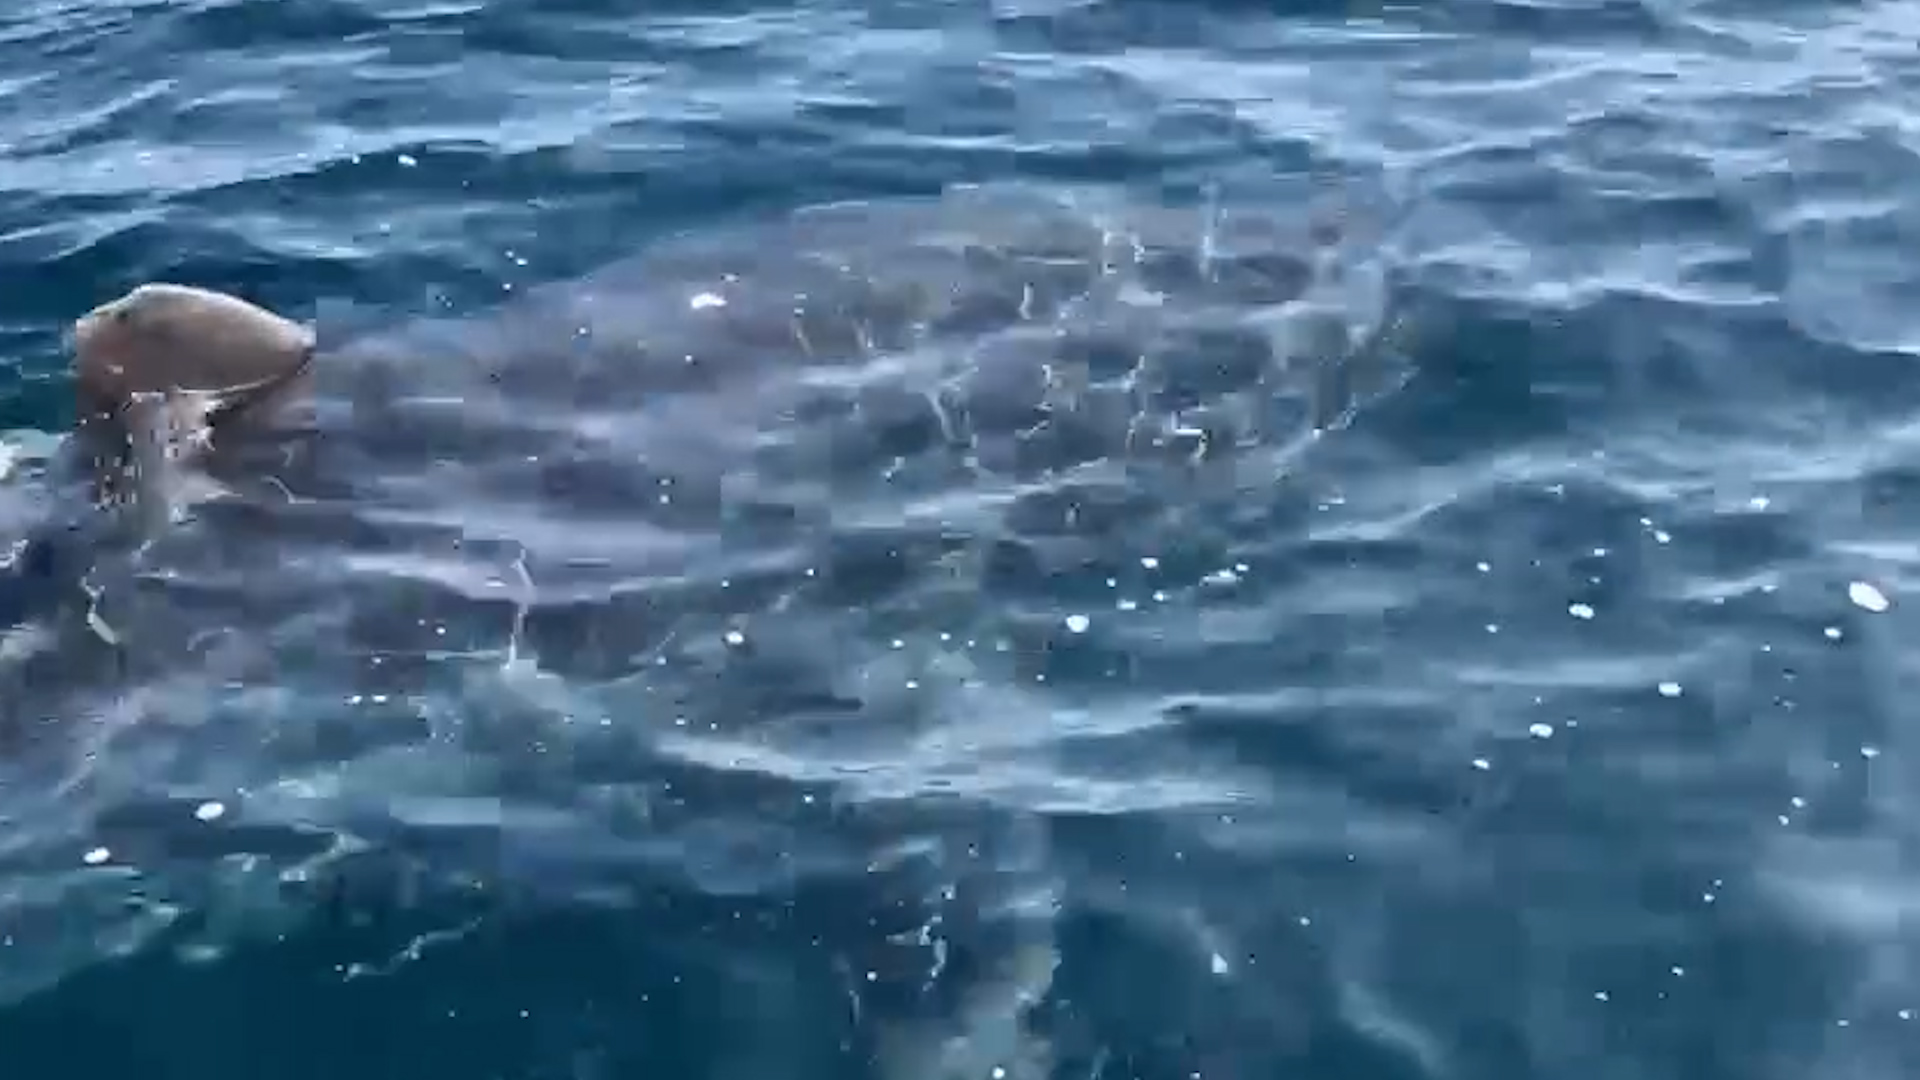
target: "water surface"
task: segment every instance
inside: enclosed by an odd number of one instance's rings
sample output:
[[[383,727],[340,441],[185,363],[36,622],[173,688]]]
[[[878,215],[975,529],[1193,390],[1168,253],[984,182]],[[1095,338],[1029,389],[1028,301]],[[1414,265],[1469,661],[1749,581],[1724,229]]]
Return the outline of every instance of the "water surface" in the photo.
[[[285,499],[248,487],[136,549],[102,543],[87,584],[119,647],[87,628],[85,595],[23,614],[0,654],[16,751],[0,774],[0,1058],[19,1071],[486,1077],[765,1075],[1203,1077],[1891,1077],[1915,1070],[1913,768],[1902,722],[1919,374],[1908,262],[1920,135],[1901,104],[1920,78],[1915,23],[1898,4],[1591,3],[1382,6],[1014,2],[692,6],[305,1],[19,5],[0,18],[0,335],[10,470],[0,526],[16,537],[68,506],[34,472],[71,414],[60,335],[78,311],[154,277],[231,289],[319,325],[333,356],[316,441],[286,458]],[[1329,310],[1359,336],[1391,323],[1407,330],[1328,367]],[[1339,290],[1314,244],[1339,219]],[[692,303],[732,272],[742,289],[719,308]],[[576,343],[577,304],[615,331]],[[639,355],[664,384],[611,378]]]

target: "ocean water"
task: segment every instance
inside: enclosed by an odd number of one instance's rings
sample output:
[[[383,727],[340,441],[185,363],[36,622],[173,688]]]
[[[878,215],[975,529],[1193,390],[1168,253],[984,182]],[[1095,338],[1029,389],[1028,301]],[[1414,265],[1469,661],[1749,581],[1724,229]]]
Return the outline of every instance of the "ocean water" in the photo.
[[[0,13],[0,524],[12,555],[0,595],[0,1075],[224,1077],[1402,1080],[1885,1078],[1920,1075],[1920,860],[1909,652],[1920,475],[1920,279],[1920,18],[1901,3],[1455,0],[1421,5],[1018,1],[613,6],[600,0],[23,0]],[[64,334],[85,309],[156,278],[228,289],[315,325],[322,344],[313,426],[177,496],[173,518],[87,515],[53,464],[73,413]]]

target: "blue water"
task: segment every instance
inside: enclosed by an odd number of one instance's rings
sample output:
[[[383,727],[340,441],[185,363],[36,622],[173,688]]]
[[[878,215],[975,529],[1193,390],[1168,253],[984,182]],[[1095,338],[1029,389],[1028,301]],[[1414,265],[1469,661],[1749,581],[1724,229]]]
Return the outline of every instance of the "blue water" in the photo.
[[[1,653],[9,763],[0,775],[0,1062],[5,1076],[545,1078],[968,1077],[1693,1080],[1920,1076],[1920,842],[1912,711],[1920,312],[1920,17],[1902,3],[1459,1],[1415,6],[1032,0],[774,6],[366,0],[19,2],[0,14],[0,418],[9,464],[0,525],[21,537],[62,504],[33,466],[73,419],[63,333],[83,310],[154,278],[228,289],[315,325],[339,357],[385,357],[387,386],[452,381],[321,434],[344,455],[306,473],[312,515],[247,499],[204,507],[139,555],[102,543],[90,582],[119,647],[25,608]],[[739,269],[741,305],[786,305],[810,243],[856,255],[869,284],[945,274],[955,294],[1007,298],[1011,272],[922,260],[926,207],[989,253],[1161,230],[1180,278],[1155,316],[1047,305],[920,349],[886,339],[810,384],[702,329],[679,299]],[[1320,434],[1281,402],[1320,374],[1235,381],[1247,335],[1331,213],[1354,277],[1385,283]],[[729,367],[723,383],[645,394],[582,379],[562,320],[499,304],[598,280],[606,310]],[[1133,443],[1029,386],[1051,353],[1019,333],[1081,318],[1091,385],[1164,438]],[[1142,327],[1179,317],[1198,328],[1123,396],[1100,358],[1153,351]],[[1034,221],[943,189],[1007,184],[1056,208]],[[487,348],[521,363],[509,389],[448,374]],[[966,430],[931,434],[930,400],[961,401]],[[856,207],[818,235],[790,215],[830,203]],[[1191,428],[1221,423],[1245,436],[1200,446]]]

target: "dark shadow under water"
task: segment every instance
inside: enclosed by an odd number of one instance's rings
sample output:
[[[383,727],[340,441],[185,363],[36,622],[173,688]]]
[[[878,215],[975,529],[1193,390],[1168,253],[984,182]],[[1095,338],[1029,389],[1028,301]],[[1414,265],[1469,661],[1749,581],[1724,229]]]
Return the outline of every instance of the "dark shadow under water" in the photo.
[[[671,243],[592,279],[526,296],[483,318],[414,320],[329,347],[302,426],[219,446],[210,477],[230,490],[122,544],[101,539],[126,521],[104,513],[43,525],[0,589],[19,614],[56,630],[39,666],[19,664],[6,720],[35,747],[16,759],[2,807],[17,831],[0,856],[16,881],[7,918],[38,951],[13,982],[68,976],[0,1017],[23,1056],[72,999],[140,1001],[178,956],[220,956],[199,970],[209,995],[192,1017],[123,1013],[116,1061],[215,1071],[275,1043],[285,1071],[393,1073],[449,1057],[430,1034],[520,1024],[529,1065],[561,1044],[596,1045],[580,1068],[747,1076],[801,1067],[904,1076],[1047,1075],[1054,1053],[1039,1011],[1057,963],[1059,887],[1040,816],[1052,794],[1049,705],[1014,686],[1071,649],[1028,614],[978,602],[1034,567],[1112,559],[1116,538],[1157,543],[1185,527],[1195,483],[1230,496],[1404,381],[1362,253],[1327,249],[1311,221],[1242,211],[1225,234],[1211,208],[1176,210],[1026,190],[958,190],[941,201],[823,207],[779,224]],[[260,986],[341,979],[334,948],[362,951],[335,1018],[318,1011],[305,1035],[235,1019]],[[452,972],[496,995],[444,1006],[406,986]],[[555,952],[550,970],[496,952],[531,934]],[[1234,801],[1202,781],[1182,806]],[[91,971],[89,950],[137,954]]]

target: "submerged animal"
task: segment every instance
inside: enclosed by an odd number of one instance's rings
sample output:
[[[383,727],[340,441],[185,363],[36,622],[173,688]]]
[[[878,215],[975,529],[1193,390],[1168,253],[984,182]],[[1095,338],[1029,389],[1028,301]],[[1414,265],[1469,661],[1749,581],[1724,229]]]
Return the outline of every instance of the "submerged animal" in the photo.
[[[1384,342],[1392,318],[1359,253],[1316,220],[1272,210],[1146,207],[1119,196],[982,186],[932,199],[819,206],[777,222],[689,235],[578,281],[526,290],[483,317],[421,317],[320,348],[327,310],[306,324],[229,294],[180,284],[145,284],[80,316],[71,333],[83,428],[110,428],[118,463],[160,476],[207,471],[219,480],[186,524],[146,530],[139,572],[171,589],[236,590],[249,567],[250,619],[262,617],[261,588],[339,601],[391,573],[432,594],[494,604],[499,589],[468,584],[513,570],[533,582],[522,598],[536,632],[577,623],[559,616],[673,586],[683,594],[763,573],[830,596],[852,580],[791,577],[871,529],[933,531],[951,538],[907,555],[909,577],[948,557],[957,533],[1022,535],[1046,563],[1071,537],[1154,526],[1143,502],[1190,494],[1192,468],[1221,468],[1338,424],[1406,374]],[[623,666],[636,643],[631,632],[562,636],[573,664]],[[350,579],[295,589],[280,568],[315,558]],[[1158,495],[1140,470],[1173,470]]]
[[[246,851],[277,870],[289,864],[270,824],[433,853],[478,877],[539,859],[541,889],[624,879],[631,864],[707,858],[689,874],[774,881],[829,855],[865,870],[926,824],[916,803],[935,744],[899,747],[966,718],[1022,705],[1001,665],[1044,661],[1034,614],[1085,564],[1099,581],[1195,541],[1193,503],[1223,468],[1269,484],[1287,447],[1397,385],[1406,370],[1381,343],[1391,315],[1346,253],[1331,252],[1295,214],[1182,210],[1021,189],[962,189],[929,201],[843,204],[674,241],[582,280],[526,291],[484,316],[418,318],[324,345],[329,310],[305,324],[237,298],[181,285],[147,285],[89,312],[74,325],[75,381],[85,416],[122,429],[202,429],[178,457],[128,436],[149,466],[215,473],[225,491],[109,545],[73,499],[0,579],[6,622],[65,621],[31,662],[0,655],[0,730],[86,738],[56,790],[0,781],[0,818],[51,821],[41,833],[88,851],[103,820],[129,821],[202,794],[224,800],[218,818],[190,818],[195,850]],[[983,960],[1004,1003],[990,1011],[956,989],[969,1025],[1009,1043],[1051,967]],[[852,833],[840,808],[818,826],[778,833],[775,818],[851,782],[870,784],[887,827]],[[765,843],[711,843],[718,821],[767,831]],[[66,862],[0,853],[0,880]],[[944,1044],[928,1069],[975,1065]],[[100,847],[139,851],[133,824]],[[45,889],[50,912],[66,903],[63,878]],[[1015,812],[1024,787],[995,796]],[[980,874],[971,853],[950,873]]]
[[[524,290],[487,315],[416,318],[320,347],[327,309],[306,324],[228,294],[179,284],[146,284],[79,317],[71,332],[84,428],[105,424],[149,495],[161,476],[208,472],[190,521],[148,516],[136,560],[99,568],[66,529],[62,556],[25,564],[90,567],[121,647],[166,652],[195,637],[216,597],[234,609],[218,623],[254,643],[335,621],[361,649],[422,658],[523,631],[573,671],[622,671],[672,638],[681,617],[716,604],[864,603],[930,575],[1066,565],[1097,543],[1147,543],[1173,529],[1197,468],[1273,476],[1272,454],[1344,419],[1406,375],[1385,342],[1393,320],[1359,253],[1297,212],[1144,206],[1121,197],[984,186],[928,200],[837,204],[801,210],[783,221],[684,236],[582,280]],[[863,549],[892,552],[890,577],[833,571],[834,561]],[[980,551],[1016,540],[1025,564]],[[189,617],[165,600],[169,592],[197,598]],[[396,596],[432,616],[398,617]],[[520,614],[506,619],[500,602],[511,591]]]

